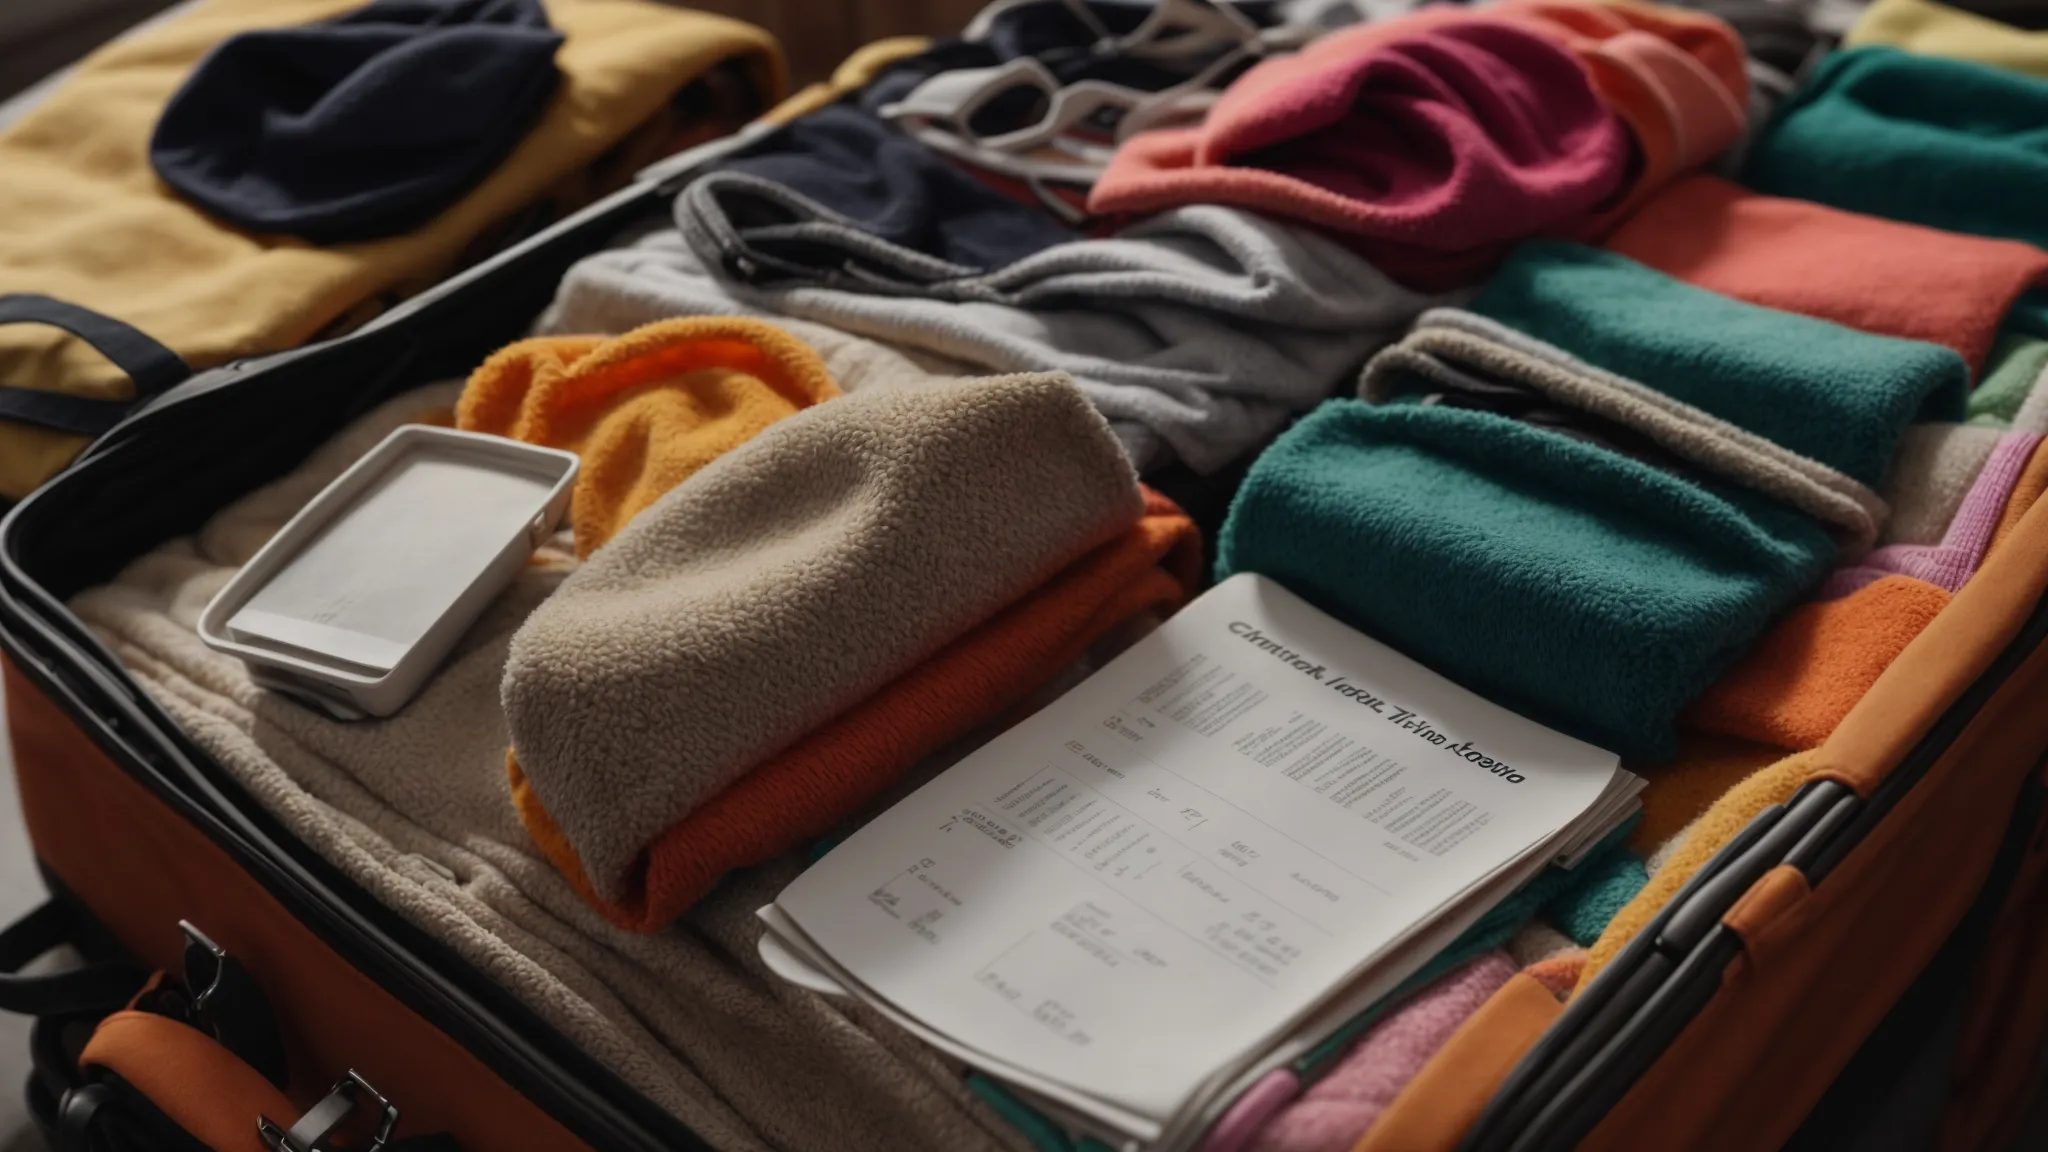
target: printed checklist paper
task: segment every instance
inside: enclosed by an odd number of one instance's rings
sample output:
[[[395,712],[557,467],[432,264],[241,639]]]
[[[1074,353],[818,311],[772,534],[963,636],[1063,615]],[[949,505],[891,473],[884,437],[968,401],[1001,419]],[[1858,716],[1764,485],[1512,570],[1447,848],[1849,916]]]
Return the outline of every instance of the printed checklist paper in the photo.
[[[1500,897],[1469,899],[1509,875],[1517,881],[1625,818],[1635,793],[1615,756],[1497,707],[1331,619],[1264,578],[1243,574],[1218,586],[1078,687],[968,757],[849,838],[784,891],[764,917],[780,941],[845,988],[1025,1093],[1139,1141],[1155,1140],[1361,979],[1389,987],[1429,958],[1408,948],[1392,971],[1389,956],[1455,908],[1467,923]]]

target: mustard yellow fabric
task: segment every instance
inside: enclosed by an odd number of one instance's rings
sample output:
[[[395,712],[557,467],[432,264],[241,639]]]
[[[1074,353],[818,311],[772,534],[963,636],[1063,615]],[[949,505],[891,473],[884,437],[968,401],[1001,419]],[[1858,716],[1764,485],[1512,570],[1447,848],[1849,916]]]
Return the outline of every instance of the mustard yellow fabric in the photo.
[[[209,49],[236,32],[322,20],[361,6],[362,0],[210,0],[177,19],[96,52],[41,106],[0,136],[0,293],[41,292],[124,320],[171,347],[197,368],[296,346],[374,309],[377,301],[428,285],[453,270],[468,245],[574,172],[590,165],[704,71],[727,58],[746,57],[762,91],[772,99],[785,86],[779,49],[768,34],[741,22],[635,0],[545,0],[551,21],[567,38],[556,59],[564,78],[552,103],[516,151],[471,193],[412,234],[322,249],[290,237],[249,235],[216,223],[160,185],[147,162],[147,141],[162,108]],[[81,342],[43,326],[0,326],[0,383],[103,397],[130,396],[129,384]],[[83,445],[81,438],[0,423],[0,496],[18,498],[65,465]]]
[[[1969,61],[2048,78],[2048,32],[2030,32],[1931,0],[1876,0],[1858,19],[1845,36],[1844,46],[1887,45],[1918,54]]]
[[[1795,753],[1747,777],[1707,809],[1685,832],[1671,857],[1652,875],[1648,884],[1615,916],[1589,951],[1574,994],[1585,989],[1590,983],[1708,861],[1758,815],[1775,804],[1787,803],[1804,783],[1817,774],[1813,751]]]
[[[761,119],[769,123],[782,124],[822,107],[863,86],[888,65],[924,51],[930,44],[929,38],[920,36],[897,36],[874,41],[856,50],[837,66],[829,79],[813,83],[791,95],[762,115]]]

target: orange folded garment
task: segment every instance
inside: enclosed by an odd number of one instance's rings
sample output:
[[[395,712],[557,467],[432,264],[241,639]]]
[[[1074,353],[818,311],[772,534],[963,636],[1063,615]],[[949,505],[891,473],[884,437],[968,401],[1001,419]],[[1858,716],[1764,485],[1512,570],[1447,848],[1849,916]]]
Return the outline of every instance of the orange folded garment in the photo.
[[[1810,601],[1792,610],[1685,711],[1679,723],[1697,731],[1723,734],[1797,750],[1820,746],[1890,664],[1951,600],[1949,591],[1906,575],[1889,575],[1837,599]]]
[[[692,905],[727,872],[772,858],[822,834],[878,797],[919,760],[1006,711],[1087,652],[1096,641],[1136,615],[1178,609],[1200,581],[1200,538],[1191,520],[1166,498],[1145,488],[1146,514],[1128,532],[1072,564],[1032,594],[968,633],[875,696],[754,769],[658,837],[633,867],[619,903],[600,898],[573,849],[509,755],[508,769],[515,806],[536,844],[590,903],[618,926],[637,932],[654,932]]]
[[[2004,507],[1986,550],[1987,557],[1999,547],[2048,488],[2048,442],[2038,445],[2028,460]]]
[[[577,556],[585,557],[625,526],[633,516],[696,471],[782,417],[840,394],[821,359],[810,347],[771,323],[747,318],[701,317],[654,322],[617,337],[557,336],[522,340],[496,352],[471,376],[457,405],[457,427],[576,452],[582,459],[570,510]]]
[[[1857,330],[1947,345],[1963,356],[1975,377],[1982,374],[2002,322],[2022,293],[2048,277],[2048,253],[2022,242],[1959,234],[1850,212],[1810,202],[1758,194],[1714,176],[1697,175],[1675,183],[1647,203],[1606,241],[1607,248],[1686,282],[1754,304],[1829,320]]]
[[[1638,821],[1628,838],[1628,848],[1639,855],[1650,858],[1737,784],[1784,757],[1790,750],[1726,736],[1681,730],[1678,757],[1667,763],[1632,768],[1648,782],[1641,798],[1643,807]]]

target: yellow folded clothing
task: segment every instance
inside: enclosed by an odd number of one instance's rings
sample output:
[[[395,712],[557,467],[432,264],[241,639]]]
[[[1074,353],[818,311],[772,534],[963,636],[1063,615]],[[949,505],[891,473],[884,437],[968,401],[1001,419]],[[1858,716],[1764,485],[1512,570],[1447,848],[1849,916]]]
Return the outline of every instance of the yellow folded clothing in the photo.
[[[211,49],[237,32],[320,21],[360,7],[362,0],[208,0],[176,19],[96,52],[38,108],[0,136],[0,293],[38,293],[81,304],[133,325],[201,369],[238,357],[287,349],[361,319],[386,299],[425,286],[451,271],[474,245],[528,206],[596,164],[613,171],[608,154],[644,123],[663,120],[679,91],[723,61],[741,61],[761,94],[773,96],[782,86],[781,59],[767,34],[736,21],[634,0],[547,0],[549,20],[567,39],[555,57],[562,81],[543,115],[508,158],[458,202],[415,231],[373,242],[322,248],[288,237],[250,235],[225,226],[171,193],[154,175],[146,153],[152,131],[164,105]],[[127,398],[130,384],[81,342],[54,328],[0,326],[0,384],[104,398]],[[85,443],[83,437],[0,423],[0,496],[19,497],[67,463]]]
[[[1887,45],[1922,55],[1962,60],[2048,78],[2048,33],[2029,31],[1933,0],[1878,0],[1864,11],[1844,37],[1844,47]]]

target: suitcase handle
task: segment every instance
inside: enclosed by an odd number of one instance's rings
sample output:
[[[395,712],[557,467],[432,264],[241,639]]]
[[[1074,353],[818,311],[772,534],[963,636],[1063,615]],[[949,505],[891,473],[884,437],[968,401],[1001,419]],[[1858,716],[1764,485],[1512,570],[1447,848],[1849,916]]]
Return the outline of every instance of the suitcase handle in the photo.
[[[0,419],[95,438],[113,427],[136,406],[189,378],[192,369],[171,349],[123,321],[54,298],[36,294],[0,294],[0,324],[39,323],[59,328],[79,337],[129,377],[134,386],[135,398],[126,400],[99,398],[0,384]]]
[[[207,1149],[249,1148],[252,1126],[257,1139],[274,1152],[330,1152],[344,1127],[362,1131],[368,1142],[352,1141],[346,1146],[357,1152],[456,1152],[456,1143],[444,1133],[393,1139],[399,1110],[352,1068],[332,1090],[287,1129],[271,1117],[295,1114],[289,1099],[254,1068],[205,1033],[170,1018],[145,1011],[129,1010],[112,1014],[100,1024],[78,1058],[95,1082],[64,1095],[57,1126],[65,1152],[96,1152],[109,1142],[119,1146],[144,1132],[144,1147],[157,1147],[176,1136],[146,1127],[139,1133],[108,1121],[111,1113],[127,1110],[126,1093],[140,1094],[160,1117]]]

